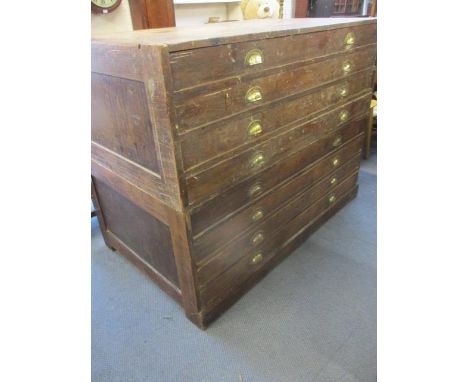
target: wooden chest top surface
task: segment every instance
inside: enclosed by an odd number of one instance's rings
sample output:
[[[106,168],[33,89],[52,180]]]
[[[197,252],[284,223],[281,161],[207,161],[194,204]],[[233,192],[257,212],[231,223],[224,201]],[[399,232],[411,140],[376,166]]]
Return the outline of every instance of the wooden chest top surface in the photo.
[[[376,18],[307,18],[303,19],[288,19],[248,20],[233,22],[205,24],[199,27],[180,27],[152,29],[105,34],[93,35],[93,43],[106,43],[124,45],[146,45],[167,46],[169,51],[174,51],[204,47],[262,39],[272,38],[295,34],[301,34],[363,24],[376,23]]]

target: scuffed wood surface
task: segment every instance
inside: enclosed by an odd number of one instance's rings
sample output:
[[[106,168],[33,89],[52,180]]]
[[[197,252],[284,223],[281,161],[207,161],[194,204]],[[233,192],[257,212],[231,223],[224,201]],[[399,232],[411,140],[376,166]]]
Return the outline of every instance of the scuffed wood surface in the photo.
[[[211,46],[246,41],[271,38],[296,34],[308,33],[319,31],[377,22],[375,18],[307,18],[305,19],[249,20],[227,23],[218,23],[208,24],[198,27],[185,27],[165,28],[106,34],[100,34],[93,37],[93,41],[105,41],[109,43],[114,43],[134,45],[167,45],[170,52],[174,51]]]

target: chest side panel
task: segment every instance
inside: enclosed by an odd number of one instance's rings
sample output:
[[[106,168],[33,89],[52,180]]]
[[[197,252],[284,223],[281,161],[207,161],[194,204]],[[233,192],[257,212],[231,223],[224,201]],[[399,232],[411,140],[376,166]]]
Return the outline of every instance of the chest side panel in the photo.
[[[196,321],[197,303],[193,288],[189,255],[183,244],[187,241],[173,138],[170,93],[170,75],[166,69],[167,54],[164,48],[159,46],[125,45],[97,42],[92,45],[92,116],[91,120],[92,142],[91,154],[95,204],[106,243],[127,257],[161,286],[170,295],[183,304],[192,319]]]
[[[135,254],[146,262],[172,283],[178,287],[179,285],[175,260],[172,247],[170,230],[168,226],[148,213],[137,205],[121,195],[105,183],[96,179],[95,184],[97,195],[99,199],[101,211],[105,218],[107,229],[127,246],[133,250]]]
[[[92,116],[91,120],[92,142],[92,163],[102,166],[146,192],[158,198],[162,203],[175,209],[181,210],[181,200],[172,132],[170,92],[167,88],[168,74],[164,63],[166,54],[163,48],[147,46],[124,46],[95,42],[92,47]]]
[[[91,91],[92,141],[116,154],[153,172],[155,176],[160,178],[161,167],[160,162],[160,156],[154,142],[150,116],[146,99],[145,86],[143,82],[96,73],[92,73]]]

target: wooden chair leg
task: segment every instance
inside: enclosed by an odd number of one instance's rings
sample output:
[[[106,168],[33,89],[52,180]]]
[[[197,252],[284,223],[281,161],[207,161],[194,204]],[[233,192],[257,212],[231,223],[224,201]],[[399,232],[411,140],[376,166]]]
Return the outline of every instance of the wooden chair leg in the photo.
[[[368,121],[367,130],[365,136],[364,158],[364,159],[368,159],[370,155],[370,150],[372,134],[373,122],[373,107],[369,108]]]

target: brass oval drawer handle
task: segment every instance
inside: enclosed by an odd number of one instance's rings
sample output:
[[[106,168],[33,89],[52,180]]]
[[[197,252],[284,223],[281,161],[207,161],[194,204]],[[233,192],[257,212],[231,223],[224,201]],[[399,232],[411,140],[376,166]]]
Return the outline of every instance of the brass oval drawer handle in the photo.
[[[345,74],[349,73],[351,71],[352,67],[351,63],[349,61],[345,61],[342,65],[342,69]]]
[[[347,96],[349,92],[348,87],[345,85],[343,86],[339,89],[339,93],[340,97],[344,97],[343,98]]]
[[[336,184],[337,183],[337,179],[338,178],[335,177],[331,178],[330,183],[332,186]]]
[[[245,99],[247,103],[254,103],[259,101],[263,98],[260,87],[256,86],[249,89],[248,90],[246,94]]]
[[[255,154],[254,154],[250,160],[250,166],[253,168],[258,168],[262,167],[265,163],[265,157],[263,153],[259,152]]]
[[[337,167],[340,163],[340,160],[337,158],[336,158],[332,160],[332,163],[333,167]]]
[[[258,65],[263,63],[263,54],[261,50],[257,49],[254,49],[249,51],[246,55],[245,60],[245,65],[248,66],[253,66]]]
[[[254,246],[258,246],[260,244],[264,241],[264,234],[262,232],[258,232],[253,236],[251,241]]]
[[[262,263],[263,258],[263,254],[261,253],[257,253],[256,255],[252,257],[251,261],[250,261],[252,265],[255,265],[260,263],[261,261]]]
[[[248,132],[249,136],[254,137],[255,137],[261,134],[263,130],[262,126],[260,122],[261,121],[253,121],[249,124],[248,128]]]
[[[345,36],[345,40],[344,41],[347,48],[351,48],[354,45],[355,41],[355,35],[352,31]]]
[[[253,221],[258,221],[263,218],[264,214],[263,210],[260,208],[259,208],[252,214],[251,219]]]
[[[249,197],[253,198],[259,195],[263,192],[263,189],[261,185],[259,184],[254,184],[249,190]]]
[[[346,110],[342,110],[341,112],[340,110],[339,117],[340,121],[343,122],[347,121],[349,118],[349,112]]]
[[[328,200],[330,204],[332,204],[336,201],[336,197],[335,195],[331,195]]]
[[[341,145],[342,141],[342,137],[340,136],[339,136],[333,141],[332,146],[335,147],[339,147],[337,146]]]

